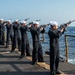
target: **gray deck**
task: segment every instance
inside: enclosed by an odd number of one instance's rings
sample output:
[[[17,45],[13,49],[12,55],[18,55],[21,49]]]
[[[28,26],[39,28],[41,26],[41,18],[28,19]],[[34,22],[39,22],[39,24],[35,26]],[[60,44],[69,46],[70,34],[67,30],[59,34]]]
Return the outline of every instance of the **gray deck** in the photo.
[[[50,75],[50,71],[49,70],[42,67],[38,65],[32,65],[32,62],[26,58],[24,58],[21,60],[19,59],[20,55],[21,54],[17,52],[19,51],[16,51],[12,53],[10,53],[10,48],[6,48],[8,49],[4,48],[4,46],[0,46],[0,75],[26,75],[24,74],[29,75]],[[75,75],[75,65],[70,64],[65,62],[61,62],[60,60],[60,64],[59,69],[63,72],[68,75]],[[49,56],[44,56],[45,61],[48,65],[49,63]]]
[[[14,53],[10,53],[9,54],[10,50],[11,49],[7,48],[8,49],[4,48],[4,46],[0,46],[0,75],[49,75],[49,70],[47,70],[37,65],[32,65],[32,62],[26,58],[24,58],[21,60],[19,59],[20,55],[18,52],[19,51],[12,52]]]
[[[63,72],[68,75],[75,75],[75,65],[71,64],[67,62],[64,62],[60,61],[59,66],[59,70]],[[49,56],[45,56],[45,62],[49,64]]]

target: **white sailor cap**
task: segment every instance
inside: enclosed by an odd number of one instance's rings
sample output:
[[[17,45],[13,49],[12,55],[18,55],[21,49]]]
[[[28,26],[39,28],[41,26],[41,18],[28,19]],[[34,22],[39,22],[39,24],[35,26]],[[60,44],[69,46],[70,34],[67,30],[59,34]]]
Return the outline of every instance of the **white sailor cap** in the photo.
[[[11,20],[9,20],[7,21],[11,23]]]
[[[0,19],[2,22],[3,20],[4,19]]]
[[[35,21],[31,22],[34,24],[35,24]]]
[[[20,20],[16,19],[15,22],[18,22]]]
[[[33,24],[39,24],[39,22],[35,21],[33,21]]]
[[[50,21],[50,25],[53,26],[58,25],[58,22],[54,21]]]
[[[26,23],[26,21],[21,21],[21,23]]]

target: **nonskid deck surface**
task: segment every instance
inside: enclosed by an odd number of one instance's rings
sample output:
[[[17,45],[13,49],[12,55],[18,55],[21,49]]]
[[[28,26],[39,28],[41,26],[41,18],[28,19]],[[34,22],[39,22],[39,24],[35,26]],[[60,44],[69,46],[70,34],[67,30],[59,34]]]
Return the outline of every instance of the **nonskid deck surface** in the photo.
[[[32,65],[32,61],[31,63],[32,59],[32,57],[26,57],[20,60],[19,58],[20,56],[20,52],[17,50],[16,50],[12,53],[10,53],[11,48],[3,48],[6,46],[0,46],[0,75],[26,75],[24,74],[29,75],[50,75],[50,71],[49,60],[49,56],[48,55],[44,55],[45,63],[40,62],[40,64],[38,61],[36,65]],[[60,60],[59,70],[60,68],[60,70],[63,74],[64,75],[75,75],[75,65],[69,64],[71,63],[61,62]]]

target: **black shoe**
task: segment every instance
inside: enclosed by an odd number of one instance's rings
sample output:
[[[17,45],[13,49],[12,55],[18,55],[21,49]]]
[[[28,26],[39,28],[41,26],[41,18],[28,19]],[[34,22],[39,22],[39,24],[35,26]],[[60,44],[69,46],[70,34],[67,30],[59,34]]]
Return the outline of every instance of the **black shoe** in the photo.
[[[37,61],[40,62],[46,62],[44,61]]]
[[[15,51],[13,50],[10,51],[11,53]]]
[[[8,46],[4,47],[7,48],[8,48]]]
[[[36,62],[32,62],[32,65],[36,65]]]
[[[59,75],[63,73],[60,73],[62,72],[56,71],[56,74],[60,74]]]
[[[3,42],[2,45],[5,45]]]
[[[56,75],[54,74],[49,74],[52,75]]]
[[[56,75],[54,73],[50,73],[50,75]]]
[[[20,58],[21,59],[25,57],[25,55],[21,55]]]
[[[19,51],[21,52],[20,48]]]
[[[28,56],[32,56],[30,55],[25,55]]]

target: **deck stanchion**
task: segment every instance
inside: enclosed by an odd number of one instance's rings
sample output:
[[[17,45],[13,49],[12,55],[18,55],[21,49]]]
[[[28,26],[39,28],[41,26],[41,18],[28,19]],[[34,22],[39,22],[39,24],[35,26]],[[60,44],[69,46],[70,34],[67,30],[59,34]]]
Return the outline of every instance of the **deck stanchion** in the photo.
[[[66,62],[68,62],[68,46],[67,35],[65,35],[65,41],[66,53],[65,51],[66,58]]]

